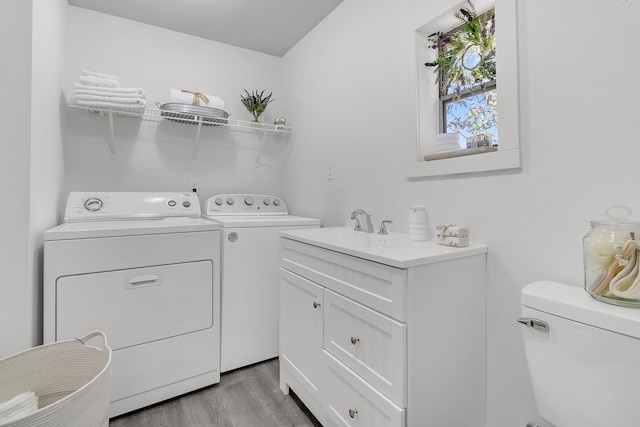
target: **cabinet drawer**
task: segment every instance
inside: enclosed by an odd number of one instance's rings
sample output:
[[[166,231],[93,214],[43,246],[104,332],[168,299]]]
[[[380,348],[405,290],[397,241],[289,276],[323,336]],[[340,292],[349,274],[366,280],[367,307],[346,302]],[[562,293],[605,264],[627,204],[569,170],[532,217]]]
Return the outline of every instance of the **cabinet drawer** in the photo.
[[[407,270],[397,268],[351,256],[281,237],[281,266],[286,269],[359,302],[378,311],[401,321],[406,321],[405,301],[407,285]]]
[[[329,367],[327,380],[328,388],[331,392],[326,394],[326,410],[330,419],[338,426],[345,427],[405,427],[405,410],[395,404],[385,397],[328,353],[324,352]]]
[[[324,348],[329,352],[400,406],[406,406],[406,348],[406,325],[378,313],[366,307],[325,289],[324,298],[325,307],[324,316]]]

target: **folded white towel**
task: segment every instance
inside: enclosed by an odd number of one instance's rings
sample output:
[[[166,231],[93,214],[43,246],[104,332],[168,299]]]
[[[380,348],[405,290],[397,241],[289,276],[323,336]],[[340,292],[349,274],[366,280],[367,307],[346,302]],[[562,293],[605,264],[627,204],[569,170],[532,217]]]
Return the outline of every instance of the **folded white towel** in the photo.
[[[135,104],[146,105],[146,100],[142,97],[139,96],[135,97],[104,96],[100,96],[85,94],[77,94],[77,99],[84,101],[91,101],[108,102],[126,104]]]
[[[111,75],[92,71],[88,70],[82,70],[80,75],[87,76],[92,76],[97,77],[119,81],[120,81],[120,79],[118,75]]]
[[[202,99],[202,97],[198,97],[198,103],[194,104],[194,99],[195,95],[190,92],[198,92],[196,91],[190,91],[184,92],[180,89],[170,89],[170,94],[169,98],[171,102],[191,104],[210,107],[219,109],[224,110],[224,100],[219,97],[207,94],[201,94],[209,100]]]
[[[0,404],[0,424],[4,424],[13,421],[15,421],[37,411],[38,409],[38,398],[34,392],[25,392],[14,397],[10,400]]]
[[[109,92],[97,90],[91,90],[75,89],[76,96],[84,95],[95,96],[108,97],[131,98],[139,98],[146,99],[145,93],[139,94],[141,93],[119,93]]]
[[[109,95],[118,94],[118,95],[128,93],[132,93],[142,95],[144,95],[144,89],[136,87],[132,88],[118,88],[100,87],[89,85],[75,83],[73,87],[77,90],[83,90],[98,91],[106,93]]]
[[[93,107],[97,109],[111,110],[116,111],[127,112],[140,113],[144,113],[146,106],[146,101],[141,99],[141,103],[135,104],[128,104],[113,102],[93,101],[89,101],[77,99],[75,101],[78,105],[90,108]]]
[[[83,75],[80,77],[80,81],[82,84],[100,87],[116,88],[120,88],[120,83],[118,80],[107,78],[95,76],[87,75]]]

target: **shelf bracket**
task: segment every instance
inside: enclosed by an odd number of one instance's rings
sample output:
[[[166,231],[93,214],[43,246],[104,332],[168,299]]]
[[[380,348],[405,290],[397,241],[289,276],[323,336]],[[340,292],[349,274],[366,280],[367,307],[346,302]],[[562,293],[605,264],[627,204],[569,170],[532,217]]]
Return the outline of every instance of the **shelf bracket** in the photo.
[[[200,140],[201,136],[202,122],[201,117],[197,116],[194,117],[197,121],[197,126],[196,137],[194,145],[194,148],[192,156],[192,162],[196,162],[197,155],[199,148]]]
[[[115,140],[114,133],[114,120],[113,116],[114,114],[111,110],[106,113],[108,114],[109,130],[110,131],[107,140],[111,154],[111,158],[114,159],[116,158]]]
[[[257,168],[260,164],[259,162],[264,149],[266,139],[267,135],[267,132],[263,132],[262,140],[260,145],[260,149],[257,156],[255,161],[256,165]]]

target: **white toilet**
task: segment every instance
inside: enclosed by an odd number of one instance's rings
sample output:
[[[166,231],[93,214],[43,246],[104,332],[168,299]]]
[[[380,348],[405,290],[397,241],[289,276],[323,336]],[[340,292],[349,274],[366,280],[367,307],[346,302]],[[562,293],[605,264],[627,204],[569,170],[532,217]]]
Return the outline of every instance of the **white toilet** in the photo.
[[[640,426],[640,309],[615,306],[596,301],[581,288],[547,281],[528,284],[522,291],[521,300],[522,318],[517,321],[524,324],[524,341],[529,370],[538,410],[541,416],[557,427],[619,427]]]

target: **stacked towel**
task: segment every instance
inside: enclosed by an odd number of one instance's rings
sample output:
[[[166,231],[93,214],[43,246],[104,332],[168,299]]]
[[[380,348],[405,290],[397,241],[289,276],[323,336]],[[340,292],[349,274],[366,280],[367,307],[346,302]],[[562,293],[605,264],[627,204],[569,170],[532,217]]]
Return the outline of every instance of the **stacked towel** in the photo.
[[[219,97],[194,91],[182,89],[170,89],[170,102],[181,103],[216,108],[224,111],[224,100]]]
[[[115,75],[111,75],[89,71],[87,70],[83,70],[80,78],[81,84],[101,87],[116,88],[120,88],[120,83],[119,76]]]
[[[0,424],[3,424],[18,420],[25,417],[38,410],[38,398],[34,392],[25,392],[14,397],[10,400],[6,402],[0,403]]]
[[[104,109],[122,112],[140,113],[144,113],[146,106],[146,97],[143,89],[134,87],[130,88],[121,88],[119,76],[106,74],[83,70],[80,79],[81,83],[74,84],[76,96],[76,104],[86,107],[93,107],[99,109]]]

